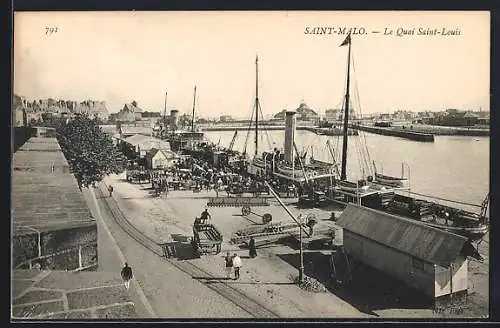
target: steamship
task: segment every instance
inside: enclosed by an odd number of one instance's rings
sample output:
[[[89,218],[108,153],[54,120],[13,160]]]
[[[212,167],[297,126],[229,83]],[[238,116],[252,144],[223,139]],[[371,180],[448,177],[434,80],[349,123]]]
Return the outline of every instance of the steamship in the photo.
[[[168,141],[172,150],[176,152],[183,153],[188,152],[196,148],[198,144],[204,141],[204,133],[199,128],[195,127],[194,120],[194,115],[196,100],[196,85],[194,88],[194,94],[193,109],[190,129],[186,129],[185,127],[180,128],[179,121],[178,110],[172,109],[169,116],[166,115],[167,92],[165,95],[165,109],[163,117],[153,128],[153,135],[161,139]]]
[[[300,183],[321,177],[326,178],[334,177],[323,166],[305,164],[305,158],[294,157],[294,147],[296,151],[294,140],[296,125],[295,112],[291,111],[286,112],[285,127],[285,135],[284,154],[276,149],[272,152],[264,152],[259,156],[258,148],[259,144],[259,115],[262,111],[260,106],[259,95],[258,65],[259,59],[257,55],[255,62],[256,76],[256,84],[254,109],[251,116],[255,118],[254,124],[255,139],[254,137],[255,147],[255,152],[253,157],[248,160],[247,165],[247,173],[254,175],[259,175],[264,174],[268,176],[273,176],[288,183]],[[249,126],[249,133],[253,127]]]

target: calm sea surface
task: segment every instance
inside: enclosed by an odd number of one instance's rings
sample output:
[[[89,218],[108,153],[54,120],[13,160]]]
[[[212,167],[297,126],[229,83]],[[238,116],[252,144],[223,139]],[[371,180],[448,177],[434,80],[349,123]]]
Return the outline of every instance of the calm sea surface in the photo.
[[[364,137],[360,136],[349,137],[348,148],[348,178],[353,181],[362,177],[362,157],[360,149],[367,149],[371,161],[375,161],[378,171],[388,175],[400,176],[402,171],[402,163],[405,163],[405,175],[409,176],[411,191],[422,194],[476,204],[480,204],[489,190],[489,137],[435,136],[435,143],[423,143],[387,136],[365,133]],[[319,136],[307,131],[296,131],[295,140],[299,151],[308,150],[307,157],[313,154],[314,158],[331,162],[331,156],[326,144],[329,139],[332,146],[340,152],[342,145],[342,137],[330,136]],[[266,150],[270,150],[274,147],[283,148],[284,136],[284,131],[259,132],[259,153]],[[229,146],[234,133],[231,131],[215,132],[204,132],[208,139],[225,147]],[[247,133],[239,130],[233,149],[242,151],[244,146]],[[255,148],[253,132],[248,136],[247,152],[252,154]]]

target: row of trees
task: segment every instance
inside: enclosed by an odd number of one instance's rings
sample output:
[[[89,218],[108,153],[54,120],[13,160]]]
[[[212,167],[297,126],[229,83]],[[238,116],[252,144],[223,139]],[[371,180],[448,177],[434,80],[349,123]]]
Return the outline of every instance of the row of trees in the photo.
[[[77,115],[71,119],[65,119],[55,118],[46,124],[56,128],[58,142],[69,164],[71,169],[77,180],[79,188],[86,187],[100,181],[107,175],[114,173],[116,174],[124,171],[126,163],[126,158],[114,145],[111,137],[102,130],[95,119],[91,119],[86,115]]]

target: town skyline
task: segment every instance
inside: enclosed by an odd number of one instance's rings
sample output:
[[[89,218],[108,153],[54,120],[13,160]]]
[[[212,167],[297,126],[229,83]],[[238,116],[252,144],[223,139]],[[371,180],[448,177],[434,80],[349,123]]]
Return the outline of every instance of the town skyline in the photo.
[[[102,106],[103,114],[115,115],[120,113],[123,109],[123,106],[119,111],[111,112],[107,107],[105,101],[88,99],[83,101],[78,101],[63,99],[48,98],[40,99],[28,99],[22,96],[14,94],[14,96],[26,101],[25,108],[31,108],[33,103],[43,103],[46,108],[45,109],[41,108],[41,112],[48,110],[50,102],[54,102],[55,106],[60,108],[60,102],[72,113],[72,108],[68,107],[68,103],[80,106],[82,105],[91,108],[95,111],[101,110],[93,106]],[[382,115],[390,115],[400,113],[412,113],[416,114],[433,112],[431,113],[440,113],[455,110],[459,112],[489,112],[489,109],[473,109],[445,108],[447,109],[420,111],[415,111],[400,109],[368,113],[364,113],[363,117],[370,117]],[[223,113],[217,116],[205,116],[195,113],[196,119],[218,119],[222,117],[234,119],[250,119],[247,117],[240,117],[232,115],[229,113]],[[168,107],[166,112],[163,110],[158,110],[143,108],[137,102],[136,105],[144,113],[159,114],[158,117],[162,117],[165,113],[166,116],[170,115],[170,111],[178,108]],[[322,110],[310,108],[312,110],[320,117],[325,117],[329,116],[329,112],[341,112],[342,108],[330,108]],[[271,119],[277,117],[285,111],[297,111],[297,109],[292,109],[284,110],[274,113],[265,114],[265,119]],[[183,112],[179,111],[180,115],[184,115],[191,117],[192,111],[187,111]],[[353,108],[351,108],[352,115],[356,117],[358,116]],[[136,101],[132,101],[124,104],[124,106],[132,104]],[[305,102],[300,103],[305,105]],[[79,113],[79,110],[74,111]]]
[[[345,13],[340,12],[198,13],[153,13],[149,12],[123,13],[15,13],[14,56],[14,92],[30,100],[51,98],[60,99],[105,101],[109,113],[115,113],[134,100],[146,111],[162,112],[167,91],[167,112],[173,108],[189,114],[193,105],[193,87],[197,85],[196,114],[207,118],[228,115],[239,118],[251,116],[255,95],[255,56],[259,55],[259,97],[264,116],[272,115],[284,109],[295,110],[302,101],[318,113],[341,107],[344,95],[347,47],[339,47],[346,35],[305,35],[303,27],[334,25],[365,26],[368,30],[390,25],[399,26],[404,21],[407,26],[460,26],[462,35],[451,37],[405,37],[393,38],[369,35],[353,36],[353,83],[352,96],[364,114],[392,112],[402,110],[414,112],[441,111],[451,108],[476,111],[489,111],[489,16],[487,12],[465,13]],[[32,32],[44,28],[48,21],[59,27],[59,32],[49,36]]]

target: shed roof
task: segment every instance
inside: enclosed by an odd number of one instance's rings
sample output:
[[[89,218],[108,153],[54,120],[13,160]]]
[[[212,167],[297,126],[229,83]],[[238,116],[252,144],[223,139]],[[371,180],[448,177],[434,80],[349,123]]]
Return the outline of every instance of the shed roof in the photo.
[[[86,202],[78,188],[75,178],[69,174],[42,174],[38,173],[13,171],[12,176],[12,219],[14,230],[14,234],[22,233],[23,227],[29,227],[40,231],[49,230],[85,225],[94,221],[87,206]]]
[[[61,152],[61,149],[58,143],[56,138],[46,137],[32,137],[24,143],[19,149],[21,151],[56,151]]]
[[[69,165],[61,150],[56,138],[46,138],[32,137],[16,152],[13,154],[12,163],[12,169],[15,171],[29,171],[43,173],[51,172],[52,167],[58,171],[61,169],[66,172],[69,171]]]
[[[32,232],[34,228],[38,231],[52,230],[91,224],[95,224],[74,176],[68,173],[68,164],[55,138],[42,138],[32,137],[13,155],[12,166],[12,188],[11,192],[12,206],[12,220],[15,235]]]
[[[166,150],[170,150],[170,146],[169,142],[159,139],[148,136],[140,135],[141,134],[137,134],[132,136],[131,136],[124,139],[124,141],[130,144],[135,146],[139,146],[141,150],[147,150],[155,148],[158,149]]]
[[[379,243],[420,259],[444,267],[448,267],[456,258],[461,252],[467,240],[465,237],[432,227],[420,222],[353,204],[348,205],[338,219],[337,224],[347,230]]]
[[[161,153],[167,158],[177,157],[175,153],[173,151],[169,150],[160,149],[152,148],[146,153],[145,157],[151,159],[149,158],[153,158],[157,153]]]

